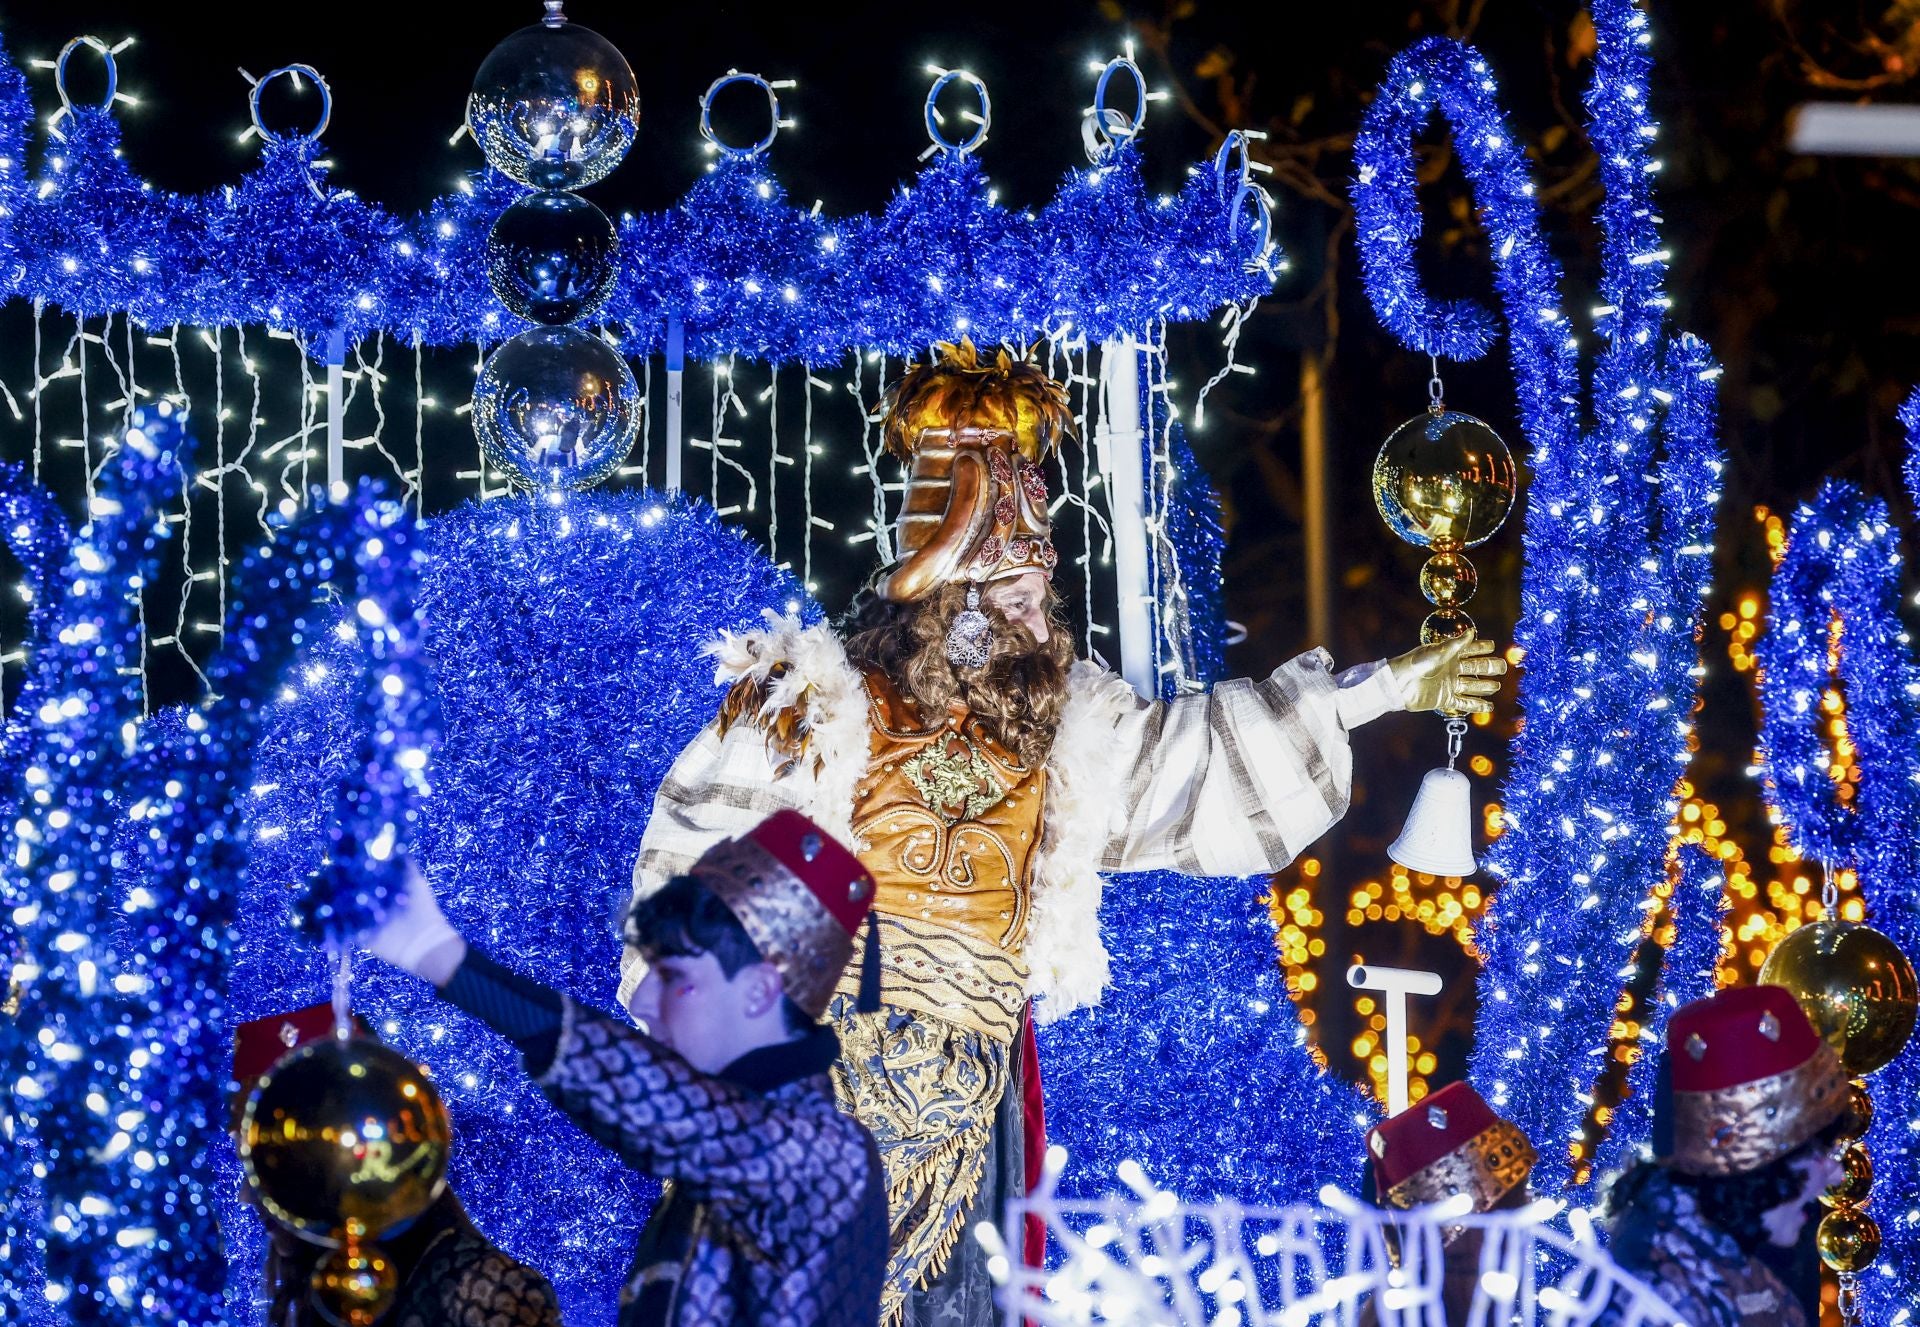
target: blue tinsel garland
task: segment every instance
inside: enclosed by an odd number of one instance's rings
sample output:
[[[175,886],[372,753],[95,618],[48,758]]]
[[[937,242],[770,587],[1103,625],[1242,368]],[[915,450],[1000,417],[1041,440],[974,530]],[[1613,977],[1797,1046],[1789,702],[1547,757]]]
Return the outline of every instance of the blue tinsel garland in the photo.
[[[1768,625],[1756,647],[1762,681],[1761,769],[1770,797],[1801,856],[1834,869],[1856,868],[1870,924],[1887,935],[1910,957],[1920,956],[1920,671],[1899,613],[1901,558],[1885,505],[1843,482],[1830,481],[1793,516],[1786,552],[1772,580]],[[1912,1124],[1912,1103],[1920,1099],[1920,1050],[1912,1046],[1868,1081],[1878,1109],[1866,1140],[1876,1172],[1870,1207],[1884,1235],[1883,1252],[1860,1281],[1866,1321],[1898,1322],[1920,1308],[1920,1138]],[[1851,811],[1836,802],[1823,733],[1822,694],[1837,680],[1845,696],[1847,732],[1856,749],[1859,779]],[[1837,670],[1830,663],[1831,627],[1840,624]],[[1909,444],[1920,448],[1920,430],[1914,431]]]
[[[1714,993],[1723,936],[1723,919],[1728,908],[1720,862],[1695,844],[1678,847],[1678,878],[1670,903],[1675,934],[1663,957],[1663,966],[1649,1002],[1649,1013],[1641,1025],[1639,1054],[1628,1074],[1625,1096],[1614,1109],[1612,1120],[1595,1162],[1596,1175],[1617,1173],[1634,1160],[1638,1149],[1651,1137],[1657,1073],[1663,1051],[1668,1017],[1680,1006]]]
[[[1069,173],[1054,200],[1036,216],[997,207],[973,158],[944,152],[878,214],[834,221],[791,205],[759,156],[724,157],[671,210],[621,218],[622,253],[605,317],[632,356],[660,351],[671,315],[683,320],[690,355],[828,363],[862,347],[904,355],[963,333],[983,342],[1031,342],[1068,328],[1095,338],[1142,333],[1157,321],[1197,319],[1270,290],[1278,261],[1264,229],[1247,223],[1245,193],[1222,167],[1199,167],[1179,194],[1147,199],[1137,149],[1127,142],[1096,167]],[[352,343],[378,332],[429,345],[495,342],[523,326],[493,298],[482,257],[487,229],[519,190],[490,171],[411,219],[327,186],[317,138],[267,135],[262,162],[238,184],[193,198],[153,188],[135,177],[118,154],[120,130],[109,109],[79,107],[61,118],[60,137],[47,142],[36,188],[9,187],[20,155],[1,157],[0,292],[88,316],[125,311],[145,326],[261,324],[298,333],[311,347],[336,330]],[[0,149],[23,144],[30,113],[17,73],[0,50]]]
[[[36,1327],[52,1313],[44,1293],[43,1209],[38,1175],[39,1152],[27,1126],[18,1119],[15,1085],[24,1067],[28,1044],[17,1034],[24,1026],[10,1019],[0,1026],[0,1143],[0,1191],[9,1196],[0,1220],[0,1302],[9,1320]],[[51,493],[34,482],[20,466],[0,465],[0,535],[26,574],[25,586],[32,595],[25,646],[30,653],[44,648],[65,592],[58,574],[65,566],[71,540],[68,525]],[[5,789],[9,807],[17,807],[24,763],[36,748],[39,719],[17,702],[6,718],[0,761],[0,789]],[[16,934],[17,924],[11,913],[0,919],[0,934],[6,937],[0,960],[8,973],[29,954]]]
[[[1258,899],[1264,881],[1202,881],[1168,871],[1111,877],[1103,906],[1103,935],[1113,960],[1113,981],[1100,1004],[1041,1031],[1039,1039],[1050,1139],[1067,1147],[1071,1162],[1062,1191],[1092,1197],[1113,1191],[1120,1162],[1136,1160],[1154,1182],[1193,1202],[1223,1197],[1247,1204],[1311,1202],[1327,1182],[1357,1194],[1364,1156],[1363,1135],[1377,1114],[1355,1089],[1316,1066],[1278,964],[1273,923]]]
[[[1600,0],[1592,7],[1599,43],[1586,105],[1605,190],[1603,296],[1596,327],[1606,342],[1593,367],[1592,428],[1583,432],[1577,344],[1561,299],[1561,272],[1542,238],[1526,156],[1500,111],[1486,60],[1461,42],[1429,38],[1395,58],[1356,142],[1355,210],[1368,293],[1381,320],[1412,348],[1457,358],[1488,348],[1495,321],[1477,305],[1436,306],[1423,294],[1411,255],[1420,230],[1411,142],[1436,108],[1444,115],[1486,224],[1508,328],[1523,429],[1532,445],[1519,642],[1526,655],[1519,696],[1526,723],[1514,741],[1504,800],[1506,829],[1488,863],[1502,881],[1481,932],[1484,966],[1473,1076],[1484,1093],[1532,1137],[1542,1156],[1535,1187],[1549,1194],[1566,1182],[1591,1087],[1603,1059],[1625,962],[1639,936],[1642,903],[1662,876],[1696,684],[1696,630],[1709,581],[1712,528],[1722,460],[1715,438],[1712,361],[1702,342],[1666,331],[1665,258],[1655,228],[1647,18],[1628,0]]]
[[[149,1202],[149,1219],[164,1232],[152,1251],[148,1278],[158,1303],[146,1304],[148,1321],[214,1324],[226,1320],[226,1261],[206,1238],[209,1217],[232,1204],[235,1175],[226,1111],[232,1024],[225,1002],[232,943],[250,868],[239,811],[253,784],[254,746],[266,708],[293,659],[319,639],[336,641],[334,602],[357,593],[392,608],[405,596],[387,588],[394,578],[404,582],[416,558],[408,547],[411,513],[369,483],[338,504],[324,505],[279,530],[274,542],[256,549],[236,572],[234,601],[222,649],[210,665],[210,698],[194,711],[169,711],[143,726],[135,767],[145,778],[145,853],[131,853],[124,912],[142,923],[145,943],[136,951],[150,1039],[168,1047],[162,1075],[141,1104],[153,1132],[173,1136],[170,1165]],[[345,893],[337,876],[320,880],[322,894]],[[379,877],[351,879],[357,891],[380,888]],[[238,1304],[252,1303],[255,1286],[245,1286]]]

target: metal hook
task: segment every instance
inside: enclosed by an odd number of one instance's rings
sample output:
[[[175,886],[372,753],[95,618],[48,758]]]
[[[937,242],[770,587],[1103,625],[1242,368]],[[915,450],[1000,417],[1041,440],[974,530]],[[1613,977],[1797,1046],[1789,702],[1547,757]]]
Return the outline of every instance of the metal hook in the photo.
[[[776,84],[757,74],[729,70],[727,74],[715,80],[701,97],[700,132],[713,149],[724,155],[743,159],[761,156],[770,148],[783,124],[776,88],[780,86],[793,87],[791,79]],[[770,122],[767,133],[757,142],[745,148],[724,142],[712,126],[711,115],[713,100],[722,89],[736,83],[744,83],[759,87],[769,100]]]
[[[330,124],[332,101],[330,88],[325,78],[313,66],[303,63],[295,63],[276,68],[254,82],[249,97],[249,109],[254,131],[266,142],[300,141],[317,142]],[[320,116],[314,128],[302,134],[282,134],[269,129],[263,121],[261,111],[262,98],[267,85],[280,76],[291,77],[297,89],[302,74],[312,80],[321,97]]]
[[[1090,161],[1097,164],[1105,160],[1122,144],[1137,136],[1144,123],[1148,98],[1148,89],[1143,73],[1132,58],[1118,55],[1103,68],[1096,85],[1094,101],[1083,124],[1083,136]],[[1123,69],[1132,76],[1137,92],[1137,103],[1131,117],[1106,106],[1107,92],[1114,74]]]

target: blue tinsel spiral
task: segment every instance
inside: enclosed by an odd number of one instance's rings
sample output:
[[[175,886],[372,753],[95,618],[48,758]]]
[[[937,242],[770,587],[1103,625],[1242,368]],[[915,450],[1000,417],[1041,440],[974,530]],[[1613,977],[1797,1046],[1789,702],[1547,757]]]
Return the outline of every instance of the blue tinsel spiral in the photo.
[[[1412,348],[1455,358],[1477,355],[1489,346],[1494,320],[1476,305],[1437,305],[1425,296],[1411,258],[1420,227],[1411,142],[1436,108],[1445,116],[1487,229],[1509,338],[1523,430],[1532,446],[1518,643],[1526,653],[1519,697],[1525,724],[1513,743],[1503,802],[1506,828],[1488,863],[1501,882],[1481,931],[1484,965],[1472,1076],[1486,1097],[1527,1132],[1542,1154],[1534,1187],[1551,1194],[1570,1176],[1569,1142],[1578,1134],[1612,1024],[1622,968],[1640,936],[1640,906],[1663,876],[1696,687],[1696,631],[1711,572],[1711,542],[1722,460],[1715,436],[1714,367],[1705,344],[1665,327],[1664,260],[1653,206],[1647,17],[1628,0],[1600,0],[1592,7],[1599,43],[1586,105],[1604,187],[1602,299],[1595,330],[1606,339],[1593,365],[1592,427],[1583,430],[1578,340],[1562,302],[1560,269],[1543,242],[1527,158],[1500,110],[1486,59],[1458,41],[1428,38],[1395,58],[1356,142],[1355,211],[1368,292],[1378,317]]]

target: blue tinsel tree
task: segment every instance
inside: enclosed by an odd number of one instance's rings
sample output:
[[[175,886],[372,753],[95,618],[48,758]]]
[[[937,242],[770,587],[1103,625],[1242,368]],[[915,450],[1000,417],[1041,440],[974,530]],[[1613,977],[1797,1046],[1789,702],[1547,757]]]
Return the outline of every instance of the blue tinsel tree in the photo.
[[[1858,871],[1867,923],[1887,935],[1911,960],[1920,954],[1920,669],[1900,613],[1902,560],[1885,505],[1841,481],[1827,481],[1815,498],[1795,512],[1785,555],[1774,573],[1768,626],[1758,645],[1763,717],[1761,764],[1770,799],[1803,859]],[[1913,1104],[1920,1093],[1920,1048],[1910,1043],[1899,1057],[1867,1078],[1876,1116],[1865,1138],[1875,1176],[1868,1207],[1884,1234],[1880,1258],[1860,1277],[1865,1321],[1904,1324],[1920,1309],[1920,1131],[1915,1128]],[[1830,769],[1821,696],[1835,685],[1843,691],[1847,732],[1856,749],[1859,777],[1851,808],[1840,803]],[[1920,420],[1909,404],[1910,442],[1920,444]]]
[[[1479,932],[1484,962],[1471,1077],[1490,1102],[1526,1132],[1540,1152],[1534,1188],[1551,1194],[1569,1182],[1592,1088],[1603,1063],[1626,964],[1641,935],[1642,906],[1664,879],[1691,727],[1702,600],[1710,585],[1712,542],[1723,458],[1715,434],[1715,366],[1704,343],[1667,325],[1666,260],[1655,202],[1648,17],[1629,0],[1594,0],[1598,46],[1585,102],[1602,185],[1603,262],[1590,393],[1583,394],[1579,339],[1564,308],[1561,270],[1544,242],[1529,163],[1502,111],[1485,57],[1456,39],[1426,38],[1395,59],[1356,139],[1354,206],[1369,297],[1382,322],[1411,348],[1447,358],[1474,358],[1489,349],[1498,325],[1491,311],[1468,301],[1430,301],[1413,264],[1422,225],[1412,143],[1436,109],[1445,116],[1490,237],[1531,464],[1523,538],[1526,555],[1516,642],[1525,652],[1518,694],[1523,712],[1502,799],[1506,829],[1487,861],[1500,882]]]

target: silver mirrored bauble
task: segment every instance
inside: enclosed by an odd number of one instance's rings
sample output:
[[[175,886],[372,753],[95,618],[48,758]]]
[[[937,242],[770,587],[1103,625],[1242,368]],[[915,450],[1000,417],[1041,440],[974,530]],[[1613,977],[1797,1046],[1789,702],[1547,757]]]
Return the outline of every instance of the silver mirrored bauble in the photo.
[[[467,105],[467,124],[491,166],[514,179],[539,189],[575,189],[601,180],[619,164],[635,136],[640,112],[637,83],[629,64],[614,45],[595,31],[561,19],[532,25],[514,32],[493,49],[478,71]]]
[[[522,197],[503,212],[490,231],[486,251],[489,279],[494,293],[509,310],[521,317],[548,325],[568,324],[597,312],[609,294],[618,238],[610,219],[592,203],[572,193],[543,191]]]
[[[625,358],[599,338],[571,327],[542,327],[529,330],[501,344],[488,359],[476,381],[472,412],[475,430],[486,459],[520,485],[539,488],[588,488],[610,475],[629,454],[640,420],[640,393]]]

